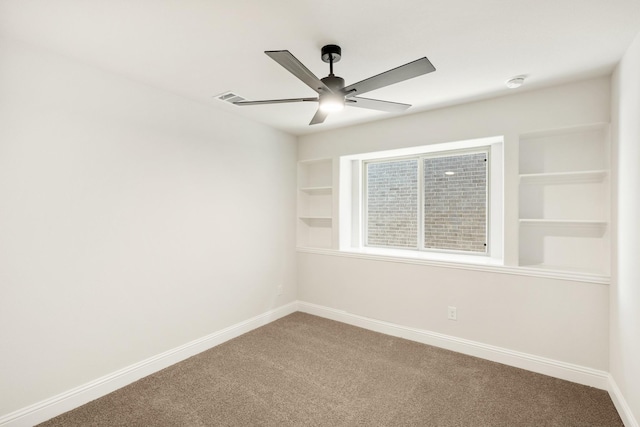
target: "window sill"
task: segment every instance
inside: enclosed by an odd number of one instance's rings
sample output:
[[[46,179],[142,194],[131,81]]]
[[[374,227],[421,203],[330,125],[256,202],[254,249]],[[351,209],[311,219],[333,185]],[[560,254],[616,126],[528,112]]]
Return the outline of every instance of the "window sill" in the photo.
[[[503,261],[486,255],[476,255],[456,253],[436,252],[396,249],[367,247],[361,248],[342,249],[340,252],[397,258],[401,258],[439,262],[472,264],[477,265],[489,265],[498,266],[503,265]]]
[[[483,256],[469,256],[474,260],[464,261],[458,256],[455,261],[431,257],[431,255],[447,255],[451,258],[451,254],[427,253],[419,252],[413,256],[398,256],[397,251],[374,248],[341,250],[304,247],[298,247],[297,252],[331,256],[364,259],[395,263],[414,264],[436,267],[480,271],[504,274],[565,280],[606,285],[610,284],[610,276],[575,271],[540,269],[533,267],[509,266],[502,265],[498,260]],[[394,252],[393,256],[388,252]]]

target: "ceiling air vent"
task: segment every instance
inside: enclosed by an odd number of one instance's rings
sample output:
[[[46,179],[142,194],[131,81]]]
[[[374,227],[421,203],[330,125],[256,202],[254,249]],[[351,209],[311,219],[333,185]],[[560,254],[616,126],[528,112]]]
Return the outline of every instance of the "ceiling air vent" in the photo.
[[[234,102],[243,101],[246,99],[232,92],[226,92],[219,95],[215,96],[218,100],[226,102],[233,104]]]

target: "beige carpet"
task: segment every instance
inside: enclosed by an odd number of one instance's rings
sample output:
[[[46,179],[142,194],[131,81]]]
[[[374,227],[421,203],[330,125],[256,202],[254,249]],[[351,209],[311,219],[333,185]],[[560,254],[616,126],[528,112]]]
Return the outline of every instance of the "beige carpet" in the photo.
[[[603,391],[437,348],[373,332],[302,313],[295,313],[177,364],[47,422],[42,426],[440,426],[510,426],[606,427],[623,425],[607,393]]]

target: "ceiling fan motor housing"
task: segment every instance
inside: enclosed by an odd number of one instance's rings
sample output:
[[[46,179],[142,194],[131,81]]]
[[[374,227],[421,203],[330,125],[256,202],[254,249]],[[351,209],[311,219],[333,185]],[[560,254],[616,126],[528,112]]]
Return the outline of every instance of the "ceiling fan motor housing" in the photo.
[[[337,93],[341,91],[344,87],[345,86],[345,82],[343,78],[334,75],[330,75],[328,76],[320,79],[332,92]]]

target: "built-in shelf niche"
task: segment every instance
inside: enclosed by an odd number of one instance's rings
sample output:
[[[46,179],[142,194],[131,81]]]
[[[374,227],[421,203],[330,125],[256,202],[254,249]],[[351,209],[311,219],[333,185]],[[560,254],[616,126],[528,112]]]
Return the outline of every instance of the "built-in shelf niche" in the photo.
[[[298,225],[297,229],[298,237],[298,247],[332,248],[333,222],[333,163],[332,159],[315,160],[298,162]]]
[[[609,154],[608,127],[603,124],[569,129],[563,129],[520,135],[520,157],[519,210],[520,226],[519,265],[548,270],[570,271],[603,275],[609,274],[609,193]]]
[[[608,187],[607,172],[603,170],[592,171],[559,173],[532,174],[520,175],[520,218],[531,219],[551,219],[598,220],[607,221],[608,206],[603,203],[607,199]]]
[[[601,170],[608,170],[608,153],[604,152],[605,145],[609,145],[605,141],[608,137],[608,130],[606,125],[590,125],[581,127],[544,131],[521,135],[519,148],[520,158],[519,165],[520,175],[551,173],[579,172]]]

